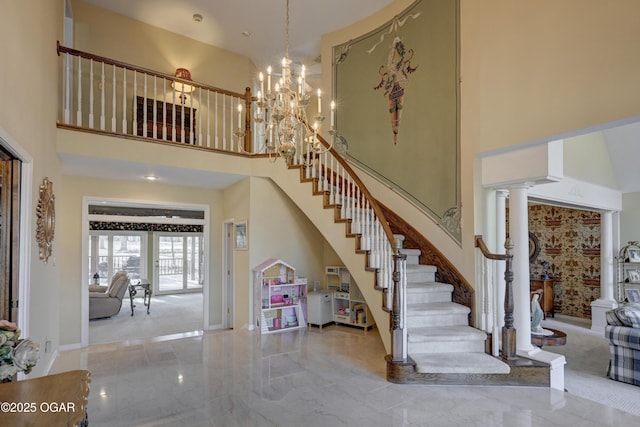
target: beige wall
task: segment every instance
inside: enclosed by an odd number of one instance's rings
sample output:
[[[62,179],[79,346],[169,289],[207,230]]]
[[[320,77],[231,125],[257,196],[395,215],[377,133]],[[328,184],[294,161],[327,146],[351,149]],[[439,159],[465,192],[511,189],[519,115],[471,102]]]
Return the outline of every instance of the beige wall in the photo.
[[[82,209],[83,197],[102,198],[109,198],[134,202],[152,202],[177,204],[204,205],[209,206],[210,221],[207,225],[210,251],[209,264],[210,325],[219,325],[222,321],[222,282],[221,278],[222,222],[223,205],[222,198],[222,191],[190,187],[171,186],[153,183],[101,179],[66,175],[62,177],[61,187],[58,200],[59,211],[58,218],[60,233],[64,238],[60,239],[58,261],[61,271],[60,293],[61,297],[60,310],[60,322],[62,326],[60,332],[60,342],[63,346],[80,343],[81,305],[81,288],[86,282],[82,276]]]
[[[254,225],[250,219],[250,179],[248,178],[230,186],[223,191],[224,199],[223,205],[225,221],[232,220],[236,222],[247,220],[248,226],[248,250],[234,250],[234,320],[233,318],[234,329],[246,327],[250,324],[251,302],[251,283],[252,283],[250,259],[250,252],[253,248],[252,242]]]
[[[322,280],[324,273],[325,250],[326,240],[313,224],[295,205],[287,195],[268,178],[251,177],[250,182],[251,211],[249,226],[250,263],[248,267],[253,268],[269,258],[281,259],[296,269],[296,275],[300,277],[306,277],[312,288],[314,280]]]
[[[75,25],[75,48],[84,51],[172,75],[178,67],[189,69],[194,81],[242,93],[257,74],[254,64],[246,57],[190,39],[95,6],[82,0],[72,0]]]
[[[57,106],[57,86],[53,83],[58,72],[58,59],[55,48],[55,41],[61,37],[62,1],[34,0],[25,3],[9,0],[0,0],[0,51],[2,62],[0,70],[0,139],[18,148],[30,161],[32,185],[23,187],[23,196],[31,200],[31,206],[28,212],[21,212],[30,232],[29,239],[22,242],[31,260],[21,257],[21,261],[29,265],[24,277],[29,281],[25,284],[31,288],[30,295],[28,336],[41,345],[41,357],[31,376],[39,376],[47,369],[58,346],[59,326],[59,267],[57,259],[61,253],[60,243],[61,239],[59,224],[56,228],[52,257],[46,265],[40,261],[36,241],[36,225],[35,208],[38,198],[39,187],[46,176],[52,181],[54,193],[58,195],[61,188],[60,165],[55,152],[55,125]],[[49,351],[45,352],[45,341],[52,341]]]
[[[610,160],[609,155],[602,132],[594,132],[585,135],[564,139],[563,144],[564,175],[583,181],[615,189],[619,188]]]

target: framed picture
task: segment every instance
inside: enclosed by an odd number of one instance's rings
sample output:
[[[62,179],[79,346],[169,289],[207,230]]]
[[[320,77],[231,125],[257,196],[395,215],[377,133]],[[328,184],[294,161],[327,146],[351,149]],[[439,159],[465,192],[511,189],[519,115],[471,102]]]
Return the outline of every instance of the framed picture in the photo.
[[[638,249],[628,249],[629,262],[640,262],[640,250]]]
[[[235,250],[248,250],[248,235],[247,220],[235,223]],[[640,274],[639,277],[640,280]]]
[[[627,272],[628,280],[629,282],[640,283],[640,270],[628,270]]]
[[[640,302],[640,290],[636,289],[626,289],[626,293],[627,299],[630,302]]]

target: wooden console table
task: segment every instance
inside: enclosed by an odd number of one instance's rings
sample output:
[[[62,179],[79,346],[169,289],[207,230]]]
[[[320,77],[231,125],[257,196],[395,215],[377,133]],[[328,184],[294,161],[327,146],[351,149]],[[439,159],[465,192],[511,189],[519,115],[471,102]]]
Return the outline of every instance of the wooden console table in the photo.
[[[136,96],[136,119],[137,125],[136,134],[140,136],[154,137],[154,128],[156,133],[156,138],[170,141],[174,141],[173,134],[175,129],[175,142],[195,143],[196,115],[196,109],[180,105],[144,97]],[[166,137],[162,134],[166,130]],[[181,133],[184,132],[184,141]],[[190,136],[193,131],[193,140]],[[146,118],[145,115],[145,103],[146,105]],[[155,111],[155,121],[154,118],[154,109]]]
[[[32,427],[69,426],[88,426],[86,410],[89,392],[90,372],[86,370],[77,370],[31,379],[0,384],[0,426],[28,426]]]
[[[530,290],[532,293],[539,290],[542,290],[542,294],[540,298],[540,304],[543,311],[545,319],[548,314],[550,314],[555,318],[554,303],[554,289],[553,285],[554,283],[553,279],[542,279],[530,278]]]

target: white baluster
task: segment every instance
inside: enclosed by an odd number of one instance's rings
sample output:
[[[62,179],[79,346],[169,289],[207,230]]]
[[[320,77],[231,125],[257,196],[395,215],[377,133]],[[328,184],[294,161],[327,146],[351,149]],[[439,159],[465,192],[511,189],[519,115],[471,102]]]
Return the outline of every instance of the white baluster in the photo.
[[[219,138],[218,133],[219,129],[218,122],[218,95],[219,95],[216,91],[215,96],[215,104],[214,127],[215,135],[214,148],[218,149],[219,147]]]
[[[226,115],[225,94],[222,94],[222,103],[223,107],[222,112],[222,149],[226,151]]]
[[[346,219],[346,190],[347,192],[346,183],[345,170],[343,166],[342,168],[342,179],[340,187],[341,189],[340,194],[341,192],[341,213],[340,217],[344,219],[345,217]]]
[[[331,165],[329,173],[329,192],[330,190],[329,199],[329,205],[333,205],[335,200],[334,195],[334,187],[335,183],[334,172],[335,171],[334,164],[334,157],[335,156],[331,155]]]
[[[70,75],[70,61],[72,61],[72,57],[68,53],[63,53],[63,94],[62,100],[63,122],[66,124],[70,124],[70,88],[72,79]]]
[[[94,99],[94,88],[93,81],[94,83],[93,59],[90,59],[90,64],[89,62],[90,67],[89,80],[90,84],[89,89],[89,121],[88,125],[90,129],[94,129],[94,113],[93,109]]]
[[[113,72],[112,73],[112,115],[111,126],[112,130],[111,131],[115,133],[117,129],[116,126],[116,111],[117,101],[116,92],[117,86],[116,71],[116,67],[114,64],[112,67]]]
[[[143,136],[148,137],[148,119],[149,121],[148,115],[147,102],[148,104],[147,93],[148,88],[147,73],[144,74],[143,89]],[[174,123],[175,125],[175,120]]]
[[[133,123],[132,128],[133,134],[137,134],[137,104],[136,100],[137,92],[137,71],[133,69],[133,96],[134,100],[133,105]]]
[[[156,100],[158,99],[157,92],[157,80],[156,76],[153,76],[153,89],[152,112],[153,126],[153,130],[152,135],[154,140],[158,138],[157,131],[157,115]]]
[[[100,124],[100,130],[105,130],[106,123],[105,110],[105,80],[104,63],[101,63],[101,83],[100,87],[101,99]]]
[[[200,86],[198,89],[198,98],[197,102],[200,107],[199,109],[198,107],[198,136],[197,141],[199,146],[203,146],[202,122],[202,89]]]
[[[122,107],[123,111],[122,124],[122,134],[128,134],[127,111],[127,70],[126,68],[123,68],[123,90]]]
[[[184,84],[182,87],[183,91],[181,99],[182,103],[182,107],[180,109],[180,141],[181,143],[185,143],[185,110],[186,106],[184,102],[185,98],[184,91]]]
[[[81,64],[82,62],[80,57],[78,57],[78,75],[77,82],[78,92],[77,97],[78,95],[77,101],[77,105],[76,126],[82,126],[82,112],[81,108],[82,102],[81,103],[82,97],[82,85]]]
[[[207,144],[206,146],[210,148],[211,146],[211,117],[210,110],[211,112],[210,97],[210,92],[207,88],[206,92],[207,96],[206,104],[207,102],[207,110],[210,114],[207,114]]]
[[[171,141],[175,141],[177,140],[176,119],[176,113],[177,115],[176,108],[176,92],[174,89],[172,92],[172,101],[173,107],[172,106],[171,128]]]
[[[163,106],[162,118],[163,116],[162,125],[162,134],[161,138],[164,140],[167,140],[167,101],[166,103],[167,95],[167,86],[166,84],[167,82],[165,78],[163,78],[163,86],[162,90],[163,94],[162,98],[163,102],[162,106]]]

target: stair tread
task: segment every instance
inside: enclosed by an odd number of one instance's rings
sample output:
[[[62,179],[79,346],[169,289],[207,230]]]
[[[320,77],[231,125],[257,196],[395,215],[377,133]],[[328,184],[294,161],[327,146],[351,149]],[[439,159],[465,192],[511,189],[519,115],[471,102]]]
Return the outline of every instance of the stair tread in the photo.
[[[484,353],[420,353],[416,354],[409,354],[416,364],[416,371],[420,373],[445,373],[468,374],[508,374],[510,370],[509,366],[500,360],[488,354]]]
[[[451,326],[417,327],[408,328],[408,336],[409,342],[442,341],[478,340],[484,341],[487,337],[486,333],[470,326],[458,325],[451,325]]]
[[[407,305],[407,316],[435,315],[452,314],[466,314],[471,312],[470,308],[460,304],[451,302],[431,302],[429,303],[412,303]]]

